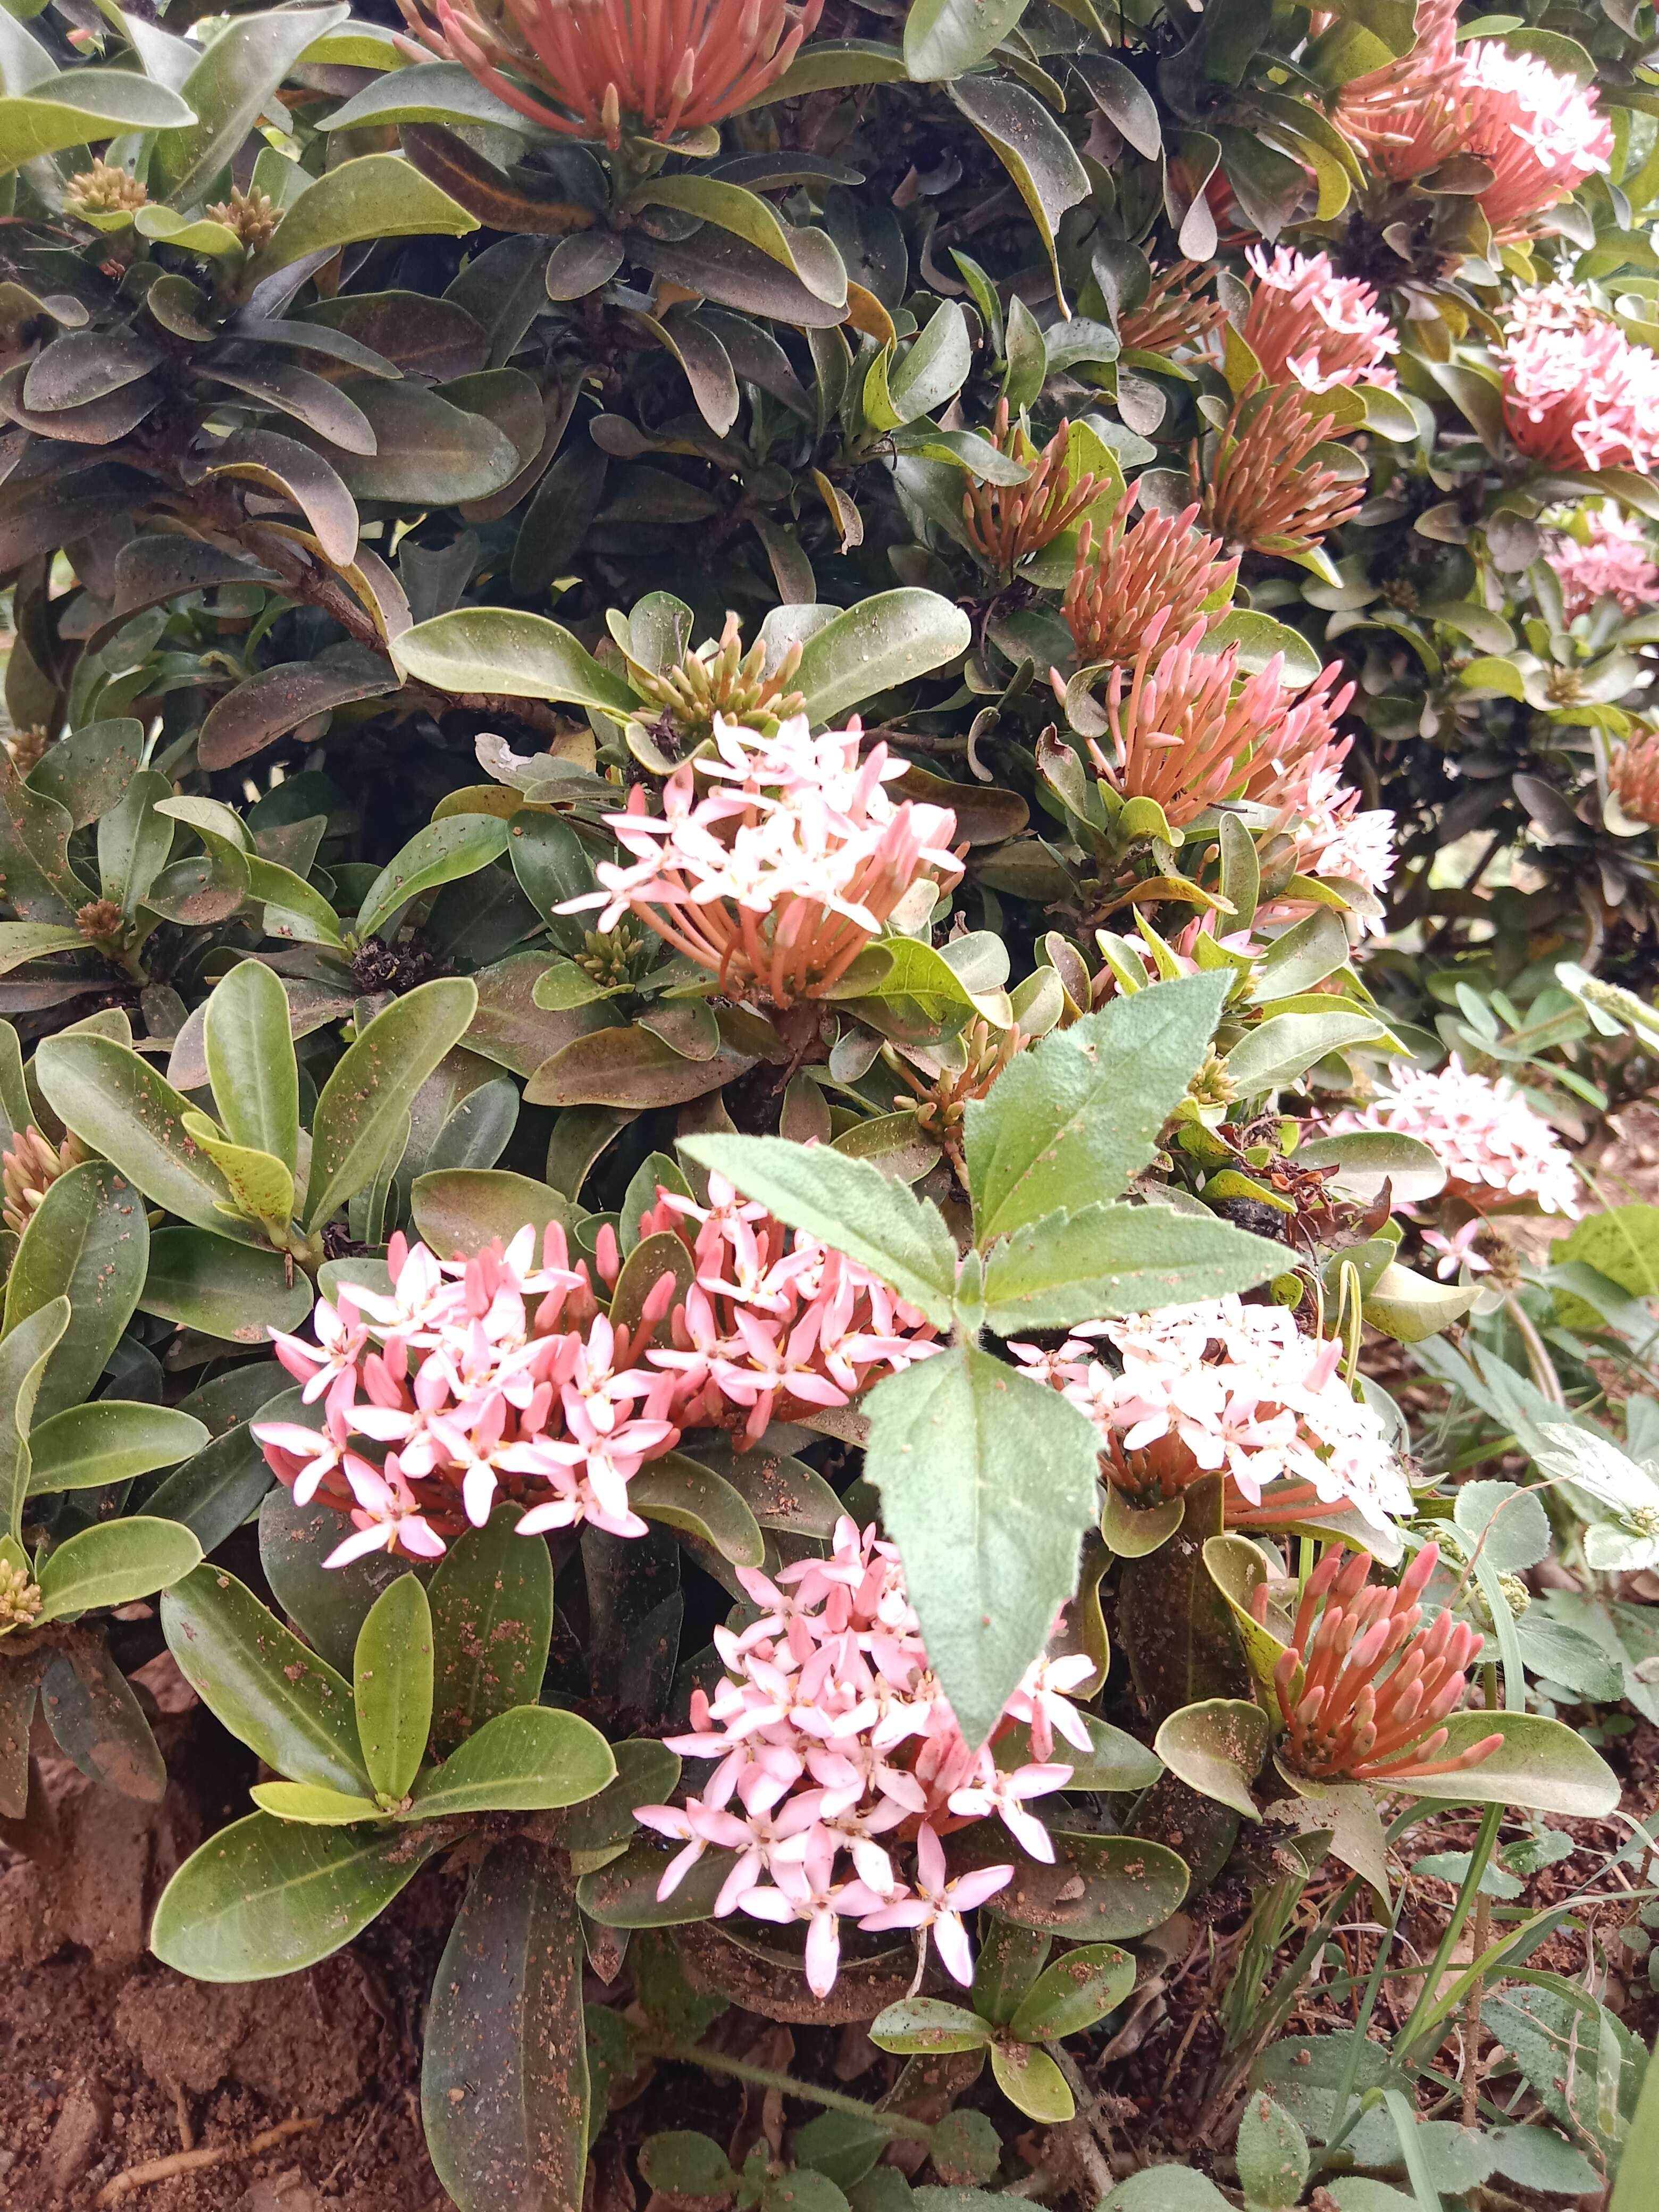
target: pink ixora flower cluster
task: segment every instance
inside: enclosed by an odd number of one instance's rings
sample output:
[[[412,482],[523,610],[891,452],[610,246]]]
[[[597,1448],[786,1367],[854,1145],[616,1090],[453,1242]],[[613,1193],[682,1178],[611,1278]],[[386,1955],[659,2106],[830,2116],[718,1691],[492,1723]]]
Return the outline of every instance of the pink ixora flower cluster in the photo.
[[[1491,167],[1493,179],[1478,197],[1482,211],[1499,238],[1524,238],[1538,218],[1607,164],[1613,144],[1612,127],[1599,109],[1595,90],[1553,70],[1536,55],[1512,52],[1498,39],[1457,42],[1457,0],[1421,0],[1416,15],[1417,41],[1409,54],[1343,87],[1336,119],[1382,173],[1402,183],[1421,177],[1458,153],[1474,155]]]
[[[1534,1198],[1542,1210],[1576,1218],[1579,1212],[1579,1183],[1571,1157],[1549,1123],[1529,1105],[1509,1078],[1493,1079],[1464,1068],[1455,1053],[1442,1069],[1428,1072],[1407,1062],[1393,1065],[1390,1083],[1362,1111],[1343,1113],[1333,1126],[1339,1130],[1386,1130],[1418,1139],[1431,1148],[1446,1171],[1448,1191],[1480,1209],[1498,1199]]]
[[[517,1532],[527,1536],[586,1522],[618,1536],[642,1536],[647,1525],[629,1504],[629,1484],[644,1463],[674,1448],[684,1427],[719,1425],[757,1440],[770,1421],[845,1404],[879,1373],[896,1371],[933,1351],[931,1327],[845,1255],[787,1231],[712,1176],[708,1206],[664,1191],[645,1221],[678,1235],[691,1251],[695,1280],[682,1299],[672,1269],[657,1279],[632,1327],[608,1319],[584,1259],[571,1266],[563,1228],[546,1229],[538,1267],[532,1228],[470,1260],[439,1261],[422,1245],[392,1239],[388,1293],[354,1286],[316,1305],[313,1344],[273,1331],[277,1358],[324,1412],[320,1430],[296,1422],[255,1422],[252,1431],[274,1471],[302,1504],[319,1496],[355,1524],[325,1563],[336,1566],[377,1548],[435,1558],[467,1525],[482,1526],[502,1499],[524,1506]],[[617,1282],[622,1258],[609,1224],[598,1237],[596,1270],[606,1287]]]
[[[1505,337],[1497,354],[1503,382],[1503,414],[1510,435],[1523,454],[1553,467],[1571,470],[1626,467],[1647,474],[1659,454],[1659,356],[1632,343],[1584,290],[1559,282],[1518,294],[1504,311]]]
[[[1297,874],[1356,884],[1374,893],[1382,893],[1391,876],[1395,863],[1395,817],[1389,809],[1363,809],[1361,793],[1340,781],[1340,759],[1348,748],[1345,742],[1297,779],[1297,787],[1286,798],[1279,828],[1293,840]],[[1304,902],[1276,902],[1266,918],[1277,919],[1309,910]],[[1367,932],[1380,932],[1387,927],[1384,916],[1364,916],[1361,925]]]
[[[1399,340],[1370,284],[1336,274],[1324,252],[1309,257],[1280,246],[1270,256],[1263,247],[1251,247],[1246,255],[1256,278],[1243,334],[1271,386],[1292,379],[1310,392],[1365,384],[1394,390],[1397,380],[1386,358],[1398,350]]]
[[[1340,1342],[1302,1334],[1288,1309],[1228,1298],[1089,1324],[1054,1352],[1020,1344],[1012,1347],[1026,1366],[1089,1416],[1103,1438],[1104,1479],[1134,1501],[1150,1504],[1176,1495],[1205,1474],[1223,1474],[1229,1527],[1267,1526],[1355,1507],[1378,1528],[1412,1511],[1412,1495],[1379,1415],[1355,1399],[1340,1371]],[[1100,1355],[1102,1341],[1116,1357],[1113,1365]]]
[[[1613,143],[1612,126],[1598,108],[1595,92],[1551,70],[1539,56],[1510,51],[1499,38],[1470,42],[1462,52],[1459,82],[1467,117],[1462,147],[1493,168],[1493,182],[1480,195],[1480,204],[1498,237],[1524,236],[1535,218],[1567,197],[1589,176],[1607,167]]]
[[[1030,1857],[1052,1863],[1054,1844],[1026,1801],[1066,1786],[1073,1765],[1051,1759],[1055,1731],[1085,1752],[1089,1731],[1066,1695],[1093,1671],[1087,1657],[1042,1658],[1030,1669],[986,1747],[969,1748],[932,1673],[896,1547],[845,1517],[836,1526],[830,1556],[785,1566],[773,1580],[751,1569],[737,1573],[759,1616],[740,1630],[717,1628],[714,1639],[726,1671],[713,1694],[693,1691],[690,1733],[668,1741],[684,1758],[718,1761],[702,1794],[678,1806],[640,1806],[635,1818],[684,1845],[665,1869],[657,1894],[665,1899],[710,1846],[737,1852],[714,1910],[806,1927],[805,1971],[814,1994],[825,1995],[839,1971],[841,1919],[853,1917],[866,1930],[930,1929],[943,1964],[960,1984],[972,1981],[974,1959],[961,1915],[1006,1886],[1015,1869],[1007,1863],[949,1877],[941,1835],[996,1814]],[[1030,1759],[1000,1766],[991,1746],[1016,1726],[1030,1729]]]
[[[601,907],[600,930],[608,930],[630,908],[674,948],[714,974],[734,997],[763,996],[781,1009],[832,988],[918,879],[948,887],[960,877],[963,865],[949,848],[957,826],[951,810],[891,798],[884,787],[907,772],[878,743],[861,763],[860,725],[811,736],[805,716],[784,722],[771,738],[714,717],[714,753],[683,764],[665,784],[661,817],[647,815],[642,786],[630,793],[628,813],[606,818],[634,865],[601,864],[596,872],[604,889],[568,902],[561,913]]]
[[[1561,584],[1565,612],[1569,621],[1593,610],[1600,598],[1612,596],[1627,619],[1659,603],[1659,569],[1650,559],[1649,540],[1639,522],[1606,505],[1582,512],[1583,539],[1571,532],[1555,538],[1551,547],[1548,563]]]

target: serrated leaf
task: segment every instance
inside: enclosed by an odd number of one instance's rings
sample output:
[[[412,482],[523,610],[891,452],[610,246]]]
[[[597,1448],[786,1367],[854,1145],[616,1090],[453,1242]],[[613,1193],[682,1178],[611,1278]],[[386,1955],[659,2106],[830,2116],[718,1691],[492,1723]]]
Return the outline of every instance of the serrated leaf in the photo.
[[[1243,1232],[1222,1221],[1179,1214],[1164,1206],[1093,1205],[1074,1213],[1050,1215],[1024,1224],[987,1254],[984,1323],[1001,1335],[1202,1301],[1249,1289],[1283,1272],[1289,1256],[1284,1246]]]
[[[949,1324],[956,1275],[956,1250],[941,1215],[872,1165],[827,1148],[802,1146],[778,1139],[710,1135],[685,1139],[680,1149],[702,1166],[726,1176],[739,1190],[765,1204],[781,1220],[846,1252],[876,1273],[938,1327]]]
[[[1116,1198],[1150,1158],[1158,1133],[1202,1060],[1231,980],[1229,973],[1210,972],[1154,985],[1054,1033],[1013,1060],[984,1100],[969,1103],[965,1115],[968,1170],[981,1249],[996,1238],[1048,1214]]]
[[[869,1429],[865,1474],[881,1492],[884,1522],[902,1552],[908,1589],[936,1674],[970,1745],[984,1742],[1020,1678],[1044,1649],[1059,1608],[1074,1593],[1081,1538],[1094,1521],[1099,1440],[1090,1421],[1064,1399],[972,1346],[960,1344],[878,1384],[866,1402]]]

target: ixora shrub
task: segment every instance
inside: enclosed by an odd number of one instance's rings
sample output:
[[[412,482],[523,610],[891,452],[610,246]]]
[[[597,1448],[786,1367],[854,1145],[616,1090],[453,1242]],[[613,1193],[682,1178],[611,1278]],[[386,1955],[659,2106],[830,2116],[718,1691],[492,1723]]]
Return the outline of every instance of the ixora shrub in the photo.
[[[1635,2202],[1652,2154],[1659,2076],[1606,1996],[1608,1909],[1626,1916],[1621,1987],[1658,1912],[1650,1806],[1615,1768],[1624,1703],[1657,1724],[1649,1589],[1659,1558],[1658,1212],[1605,1198],[1597,1120],[1655,1085],[1659,458],[1659,98],[1644,9],[1482,17],[1439,0],[1298,8],[595,0],[131,15],[58,1],[0,18],[0,564],[13,616],[0,785],[0,1821],[46,1868],[58,1845],[37,1723],[97,1785],[156,1799],[169,1784],[142,1676],[165,1653],[260,1777],[167,1886],[149,1940],[171,1967],[229,1984],[300,1972],[351,1941],[434,1863],[465,1883],[422,2012],[426,2147],[460,2211],[579,2212],[592,2148],[670,2058],[823,2109],[738,2142],[624,2123],[652,2191],[791,2212],[931,2211],[1013,2190],[1128,2211],[1462,2203],[1486,2185]],[[878,2104],[705,2038],[729,2007],[800,2025],[856,2025],[904,2064]],[[1170,1975],[1208,1993],[1154,2063],[1183,2079],[1179,2124],[1115,2094],[1113,2068],[1171,2027]],[[1578,1979],[1530,1962],[1553,1936],[1584,1944]]]

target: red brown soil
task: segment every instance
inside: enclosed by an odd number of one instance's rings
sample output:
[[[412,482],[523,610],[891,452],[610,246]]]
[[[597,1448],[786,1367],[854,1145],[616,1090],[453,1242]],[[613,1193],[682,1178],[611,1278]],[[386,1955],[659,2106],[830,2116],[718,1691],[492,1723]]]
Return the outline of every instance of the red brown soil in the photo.
[[[121,2197],[122,2212],[450,2212],[425,2150],[418,2110],[420,2014],[458,1895],[453,1881],[428,1869],[356,1945],[307,1972],[249,1986],[206,1985],[184,1980],[146,1953],[148,1919],[166,1879],[201,1835],[245,1806],[244,1756],[199,1708],[157,1726],[173,1779],[161,1806],[143,1806],[94,1789],[61,1760],[43,1761],[63,1849],[48,1869],[0,1848],[0,2063],[8,2093],[0,2107],[0,2203],[9,2212],[93,2212],[102,2190],[126,2170],[188,2150],[240,2149],[285,2121],[315,2122],[260,2154],[158,2179]]]

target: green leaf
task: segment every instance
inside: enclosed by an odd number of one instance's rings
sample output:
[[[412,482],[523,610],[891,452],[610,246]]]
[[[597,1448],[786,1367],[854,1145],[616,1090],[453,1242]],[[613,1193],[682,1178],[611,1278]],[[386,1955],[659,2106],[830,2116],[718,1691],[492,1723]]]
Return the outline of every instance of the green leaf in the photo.
[[[43,922],[14,921],[0,923],[0,974],[8,974],[16,968],[56,951],[85,952],[86,940],[78,927]]]
[[[1063,1398],[972,1346],[958,1345],[879,1383],[866,1402],[870,1424],[865,1474],[880,1490],[885,1528],[898,1544],[932,1663],[970,1745],[983,1743],[1024,1673],[1044,1650],[1059,1607],[1074,1593],[1081,1536],[1094,1522],[1099,1439],[1089,1420]]]
[[[1153,1747],[1168,1769],[1198,1793],[1230,1807],[1248,1820],[1261,1819],[1250,1789],[1267,1754],[1272,1731],[1267,1715],[1254,1703],[1239,1699],[1214,1698],[1188,1705],[1168,1717],[1158,1729]]]
[[[524,119],[488,89],[459,62],[430,61],[407,67],[393,66],[319,121],[318,127],[325,131],[423,123],[456,124],[518,131]]]
[[[1432,1281],[1394,1261],[1384,1266],[1364,1300],[1361,1312],[1365,1322],[1398,1341],[1415,1345],[1443,1331],[1468,1310],[1476,1292],[1471,1288]]]
[[[1249,1031],[1225,1056],[1228,1073],[1241,1096],[1254,1097],[1296,1083],[1318,1060],[1348,1045],[1381,1035],[1381,1024],[1365,1014],[1329,1013],[1287,1013],[1273,1016]]]
[[[1054,243],[1065,211],[1089,196],[1088,175],[1065,132],[1030,91],[1000,76],[978,76],[958,79],[948,87],[950,99],[976,128],[999,157],[1024,202],[1049,257],[1056,295],[1065,308]]]
[[[167,1791],[167,1771],[142,1709],[102,1637],[90,1636],[73,1640],[68,1649],[51,1657],[40,1682],[44,1715],[60,1748],[94,1782],[143,1802],[159,1803]],[[8,1667],[6,1674],[23,1671]]]
[[[207,1335],[244,1345],[265,1345],[270,1327],[291,1332],[302,1325],[311,1310],[313,1291],[307,1278],[275,1252],[255,1250],[228,1242],[226,1236],[194,1228],[168,1228],[157,1231],[151,1239],[149,1270],[138,1303],[141,1309]]]
[[[193,121],[193,111],[178,94],[161,84],[127,71],[82,68],[44,77],[22,95],[0,99],[0,174],[9,173],[40,156],[115,137],[130,131],[167,131]]]
[[[295,1200],[294,1175],[280,1158],[261,1150],[252,1150],[228,1141],[209,1116],[191,1111],[184,1119],[185,1132],[208,1155],[228,1182],[234,1211],[240,1217],[257,1220],[274,1237],[284,1237],[292,1220]]]
[[[1132,1956],[1113,1944],[1074,1947],[1045,1969],[1013,2012],[1009,2025],[1012,2035],[1022,2042],[1054,2040],[1083,2032],[1123,2003],[1134,1989],[1135,1966]]]
[[[41,1380],[51,1356],[63,1337],[71,1318],[69,1298],[60,1296],[31,1316],[0,1340],[0,1540],[21,1539],[24,1501],[29,1491],[32,1466],[28,1437]]]
[[[186,1575],[201,1562],[201,1547],[192,1534],[172,1522],[143,1516],[131,1516],[86,1528],[60,1545],[48,1557],[36,1577],[43,1601],[36,1625],[101,1607],[118,1607],[149,1595]]]
[[[712,177],[686,173],[653,178],[637,191],[635,204],[667,206],[686,212],[742,238],[805,282],[813,290],[813,269],[799,266],[788,236],[771,206],[752,191]]]
[[[409,676],[446,691],[474,692],[561,702],[629,717],[641,704],[627,684],[601,666],[568,630],[544,617],[529,613],[491,608],[468,608],[437,617],[404,632],[395,642],[396,655]]]
[[[805,1147],[778,1139],[710,1135],[684,1139],[680,1150],[702,1166],[726,1176],[744,1194],[765,1204],[779,1219],[848,1253],[878,1275],[937,1326],[946,1326],[951,1318],[956,1273],[956,1250],[941,1214],[868,1163],[821,1147]]]
[[[914,82],[945,81],[960,76],[985,59],[1018,23],[1024,10],[1025,0],[917,0],[904,21],[903,48],[905,71]]]
[[[188,1460],[207,1443],[209,1431],[202,1422],[183,1411],[136,1402],[106,1400],[67,1408],[32,1429],[28,1440],[32,1462],[27,1494],[33,1496],[105,1486]]]
[[[1210,1299],[1254,1287],[1284,1271],[1286,1248],[1216,1221],[1179,1214],[1164,1206],[1092,1205],[1076,1213],[1048,1216],[1025,1224],[990,1249],[985,1268],[985,1324],[1001,1335]]]
[[[161,1619],[168,1645],[187,1680],[224,1724],[278,1774],[352,1796],[372,1796],[372,1785],[359,1749],[350,1684],[295,1635],[237,1579],[213,1566],[203,1566],[175,1585],[162,1599]]]
[[[374,1177],[416,1092],[448,1050],[459,1042],[477,1008],[477,988],[469,977],[434,979],[394,1001],[368,1025],[342,1058],[322,1090],[313,1117],[312,1162],[307,1198],[306,1227],[314,1231]]]
[[[459,1254],[471,1258],[496,1237],[507,1240],[527,1223],[539,1233],[551,1222],[570,1223],[573,1212],[570,1200],[550,1186],[502,1170],[444,1169],[416,1177],[410,1190],[416,1229],[429,1248],[444,1257]]]
[[[1150,1159],[1158,1134],[1203,1059],[1231,981],[1230,973],[1212,971],[1152,986],[1054,1033],[1013,1060],[984,1100],[969,1103],[965,1119],[968,1169],[980,1246],[1045,1216],[1115,1198]]]
[[[440,2181],[458,2205],[520,2207],[526,2212],[580,2212],[587,2139],[589,2087],[582,2002],[584,1946],[574,1897],[553,1856],[526,1840],[498,1844],[474,1875],[436,1972],[423,2037],[422,2106],[426,2144]]]
[[[478,229],[478,220],[400,155],[380,153],[347,161],[311,185],[287,210],[269,244],[253,258],[243,282],[256,285],[275,271],[311,254],[366,239],[431,234],[458,237]]]
[[[270,1154],[293,1174],[297,1166],[300,1121],[298,1077],[287,994],[276,972],[258,961],[243,960],[221,978],[207,1000],[204,1018],[204,1045],[214,1099],[222,1125],[234,1145]]]
[[[609,1746],[595,1729],[573,1713],[527,1704],[499,1714],[474,1730],[416,1790],[410,1818],[441,1817],[461,1813],[547,1810],[579,1802],[596,1795],[616,1776],[616,1764]]]
[[[665,2191],[676,2195],[711,2196],[731,2194],[739,2184],[723,2151],[707,2136],[690,2130],[671,2130],[647,2137],[639,2148],[639,2171],[654,2191]]]
[[[865,1024],[902,1042],[933,1044],[958,1033],[979,1011],[967,986],[939,951],[915,939],[896,936],[872,940],[857,956],[834,987],[823,994],[829,1000],[853,1002]]]
[[[389,1815],[372,1799],[347,1795],[308,1784],[275,1782],[253,1785],[249,1793],[257,1807],[283,1820],[324,1826],[349,1826],[365,1821],[384,1821]]]
[[[1479,1765],[1459,1772],[1411,1779],[1413,1795],[1456,1802],[1498,1804],[1578,1818],[1605,1819],[1619,1802],[1619,1784],[1611,1769],[1583,1736],[1557,1720],[1518,1712],[1468,1710],[1451,1715],[1444,1723],[1449,1739],[1436,1758],[1450,1759],[1490,1734],[1500,1734],[1504,1741]]]
[[[832,726],[860,702],[886,690],[910,682],[957,659],[971,643],[972,629],[966,614],[951,601],[925,589],[907,587],[874,594],[839,614],[806,640],[794,685],[805,697],[807,714],[814,726]]]
[[[145,1210],[137,1191],[105,1159],[78,1165],[51,1183],[19,1243],[6,1288],[4,1329],[8,1334],[30,1316],[62,1295],[70,1298],[71,1321],[40,1382],[34,1417],[43,1421],[89,1397],[136,1308],[145,1277],[151,1243]]]
[[[283,1821],[262,1810],[229,1826],[201,1847],[172,1878],[157,1906],[150,1931],[150,1948],[164,1963],[197,1980],[234,1984],[297,1972],[343,1947],[394,1899],[448,1836],[441,1826],[422,1831],[322,1827]]]
[[[1263,2091],[1249,2097],[1241,2119],[1236,2150],[1240,2181],[1251,2204],[1264,2207],[1264,2212],[1288,2212],[1299,2203],[1309,2177],[1310,2160],[1307,2139],[1297,2121]]]
[[[379,1797],[396,1804],[408,1796],[426,1753],[432,1715],[434,1687],[433,1625],[426,1590],[411,1572],[400,1577],[377,1597],[360,1632],[354,1656],[353,1686],[358,1736],[363,1760]]]
[[[870,2038],[881,2050],[901,2054],[935,2054],[984,2048],[993,2040],[993,2027],[976,2013],[953,2002],[929,1997],[910,1997],[887,2006],[870,2026]]]
[[[721,1475],[676,1451],[647,1462],[629,1483],[629,1498],[631,1509],[646,1519],[683,1529],[713,1547],[722,1557],[737,1565],[758,1568],[764,1558],[765,1542],[759,1525],[740,1492]]]
[[[1074,2118],[1075,2106],[1073,2094],[1054,2058],[1036,2045],[1007,2045],[998,2043],[991,2050],[992,2072],[998,2086],[1023,2114],[1042,2124],[1060,2124]]]
[[[1166,2163],[1149,2166],[1119,2185],[1097,2209],[1097,2212],[1223,2212],[1224,2206],[1231,2212],[1230,2202],[1211,2180],[1188,2167]]]
[[[365,894],[356,919],[356,931],[359,939],[380,933],[404,904],[442,884],[465,878],[489,865],[507,849],[508,825],[501,818],[481,815],[459,815],[428,823],[387,864]]]
[[[333,7],[264,12],[230,20],[186,75],[178,91],[194,113],[191,126],[158,138],[151,157],[155,166],[150,188],[184,206],[199,200],[242,144],[293,66],[317,37],[342,21],[349,9]]]
[[[1642,2212],[1643,2203],[1659,2163],[1659,2067],[1650,2056],[1635,2112],[1623,2144],[1608,2212]]]
[[[890,376],[888,386],[891,405],[902,425],[941,408],[962,388],[972,369],[972,349],[964,314],[955,301],[946,301],[936,310]],[[963,0],[963,4],[974,6],[977,0]]]
[[[47,1037],[36,1050],[33,1070],[42,1094],[67,1127],[122,1171],[154,1204],[217,1235],[248,1241],[260,1235],[253,1224],[230,1218],[220,1207],[229,1203],[229,1188],[216,1165],[190,1138],[182,1123],[191,1104],[134,1050],[107,1037],[84,1033]]]
[[[1340,1194],[1364,1202],[1375,1201],[1387,1182],[1397,1203],[1414,1203],[1438,1194],[1445,1184],[1445,1170],[1431,1148],[1421,1141],[1389,1131],[1350,1131],[1316,1139],[1297,1146],[1294,1158],[1297,1165],[1335,1169],[1329,1186]]]
[[[452,1544],[430,1585],[435,1674],[433,1740],[440,1753],[451,1750],[493,1718],[535,1701],[540,1692],[550,1646],[554,1613],[552,1567],[545,1539],[517,1536],[518,1510],[499,1505],[484,1528],[469,1529]]]

